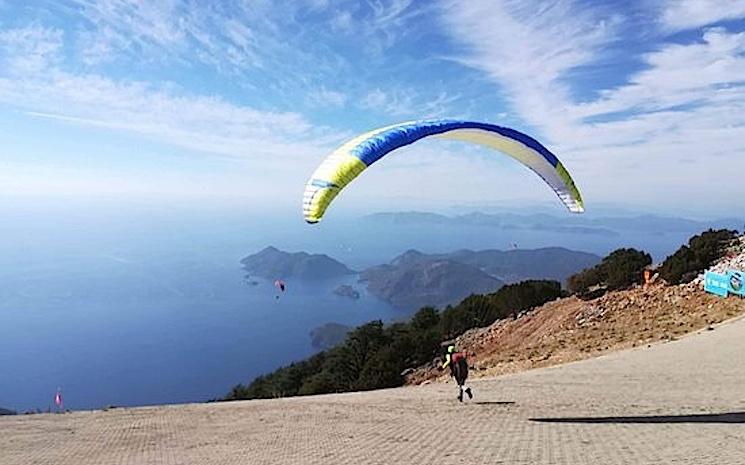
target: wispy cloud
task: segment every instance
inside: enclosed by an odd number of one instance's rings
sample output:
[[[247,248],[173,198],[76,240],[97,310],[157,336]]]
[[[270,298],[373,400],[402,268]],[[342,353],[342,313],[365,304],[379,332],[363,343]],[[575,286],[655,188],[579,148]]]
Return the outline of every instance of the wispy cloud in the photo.
[[[253,24],[218,8],[195,2],[171,0],[160,2],[150,2],[142,0],[74,0],[84,21],[79,39],[84,59],[90,65],[119,59],[123,57],[171,62],[191,60],[194,53],[203,62],[225,72],[242,71],[261,66],[260,47],[256,37],[258,33],[246,24]],[[247,10],[235,10],[242,13]]]
[[[388,57],[387,52],[404,37],[416,34],[415,19],[430,8],[407,0],[372,0],[368,2],[346,1],[332,3],[325,1],[264,1],[246,2],[235,0],[217,3],[206,3],[193,0],[171,0],[155,3],[139,0],[73,0],[76,8],[74,13],[64,10],[70,21],[79,23],[76,34],[79,58],[92,71],[105,64],[130,65],[146,71],[171,65],[188,72],[199,66],[211,69],[245,89],[257,91],[257,98],[297,107],[298,102],[313,108],[320,106],[343,107],[350,97],[370,92],[366,83],[388,63],[396,63],[397,58]]]
[[[246,2],[233,0],[219,3],[206,3],[193,0],[169,0],[154,3],[143,0],[73,0],[83,20],[79,40],[84,58],[89,65],[123,58],[178,62],[190,62],[194,57],[223,73],[249,76],[253,70],[274,66],[287,70],[301,63],[306,66],[306,74],[323,73],[328,66],[344,59],[334,47],[328,47],[328,42],[338,37],[339,32],[344,34],[344,42],[358,50],[378,58],[402,36],[410,33],[412,19],[428,10],[410,0],[372,0],[368,2],[342,1],[332,5],[325,1],[264,1]],[[309,28],[307,21],[308,15],[316,15],[317,26]]]
[[[425,2],[415,2],[411,0],[367,0],[363,2],[351,1],[336,2],[328,21],[332,31],[344,33],[348,40],[355,44],[358,50],[372,58],[383,59],[386,51],[397,43],[402,37],[415,32],[416,19],[426,14],[430,9]]]
[[[631,110],[640,111],[658,111],[688,105],[700,107],[709,104],[716,104],[738,98],[741,91],[740,86],[745,83],[745,33],[730,33],[722,29],[709,29],[703,33],[700,41],[684,45],[670,44],[641,57],[648,68],[631,76],[627,85],[603,91],[597,100],[577,107],[580,116],[591,116]]]
[[[682,192],[693,187],[681,179],[699,179],[694,185],[704,190],[717,185],[701,173],[712,159],[701,154],[727,156],[730,164],[741,174],[745,168],[745,35],[719,28],[703,31],[698,39],[685,43],[660,44],[655,50],[638,56],[645,68],[628,76],[626,83],[600,91],[596,98],[578,102],[570,90],[572,73],[581,67],[591,67],[603,54],[606,46],[618,40],[623,16],[606,20],[599,10],[587,10],[575,1],[563,0],[529,5],[534,14],[527,14],[527,4],[515,2],[469,2],[442,15],[454,38],[467,48],[465,64],[484,71],[505,91],[518,114],[547,138],[580,176],[578,181],[593,194],[648,198],[652,191]],[[730,171],[718,173],[720,180],[733,180],[738,177]],[[679,165],[679,159],[695,161],[684,168]],[[501,27],[492,27],[496,20]]]
[[[346,120],[333,129],[312,119],[319,113],[329,113],[353,105],[359,110],[361,98],[380,88],[374,74],[383,74],[388,59],[400,66],[399,58],[386,56],[384,52],[412,31],[407,23],[423,9],[412,2],[400,0],[332,3],[321,0],[297,2],[241,2],[204,3],[190,0],[153,3],[140,0],[75,0],[32,6],[37,16],[61,18],[49,28],[32,21],[26,28],[20,15],[14,29],[0,29],[0,102],[30,116],[72,125],[112,130],[190,150],[243,158],[256,170],[276,169],[276,177],[289,175],[300,187],[316,159],[352,134]],[[438,92],[431,97],[388,88],[378,109],[400,115],[409,111],[411,117],[439,113],[453,98]],[[334,20],[344,31],[329,27]]]
[[[619,18],[602,19],[594,18],[590,12],[577,8],[570,1],[544,2],[540,4],[506,0],[501,2],[475,1],[465,3],[445,2],[442,7],[442,20],[455,39],[467,47],[467,53],[458,60],[464,64],[484,71],[498,84],[506,87],[507,95],[524,119],[546,131],[563,131],[566,124],[566,104],[570,99],[570,89],[561,78],[569,71],[592,60],[603,47],[614,40],[613,29]]]
[[[299,113],[262,111],[246,106],[236,105],[216,96],[207,96],[190,93],[174,84],[153,84],[137,81],[117,81],[100,75],[71,73],[58,66],[61,35],[59,31],[34,27],[4,31],[0,37],[0,45],[7,75],[0,78],[0,100],[37,116],[58,119],[77,124],[85,124],[127,131],[189,149],[217,153],[229,156],[270,159],[276,156],[298,156],[323,150],[331,142],[338,140],[338,135],[322,128],[316,128]]]
[[[25,28],[5,30],[0,30],[0,62],[7,73],[20,77],[37,73],[60,61],[60,54],[63,46],[62,31],[37,25],[32,25]]]
[[[690,29],[713,24],[725,20],[731,20],[745,17],[745,1],[741,0],[667,0],[663,2],[660,22],[665,29],[671,31]]]
[[[341,107],[345,105],[349,97],[344,93],[332,90],[323,87],[312,91],[308,94],[308,100],[312,106],[329,107]]]
[[[365,109],[374,111],[394,117],[419,118],[440,117],[448,115],[453,116],[452,106],[460,97],[456,94],[449,94],[443,91],[433,94],[424,94],[413,89],[399,88],[380,89],[376,88],[365,95],[360,102],[360,106]]]

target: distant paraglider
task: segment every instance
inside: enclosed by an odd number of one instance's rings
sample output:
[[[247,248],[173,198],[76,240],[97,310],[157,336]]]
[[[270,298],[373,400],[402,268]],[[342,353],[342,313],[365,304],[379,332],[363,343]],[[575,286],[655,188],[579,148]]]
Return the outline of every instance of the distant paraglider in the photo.
[[[55,396],[54,401],[57,408],[57,413],[61,413],[64,411],[62,395],[61,390],[62,389],[58,387]]]
[[[316,223],[320,221],[326,210],[340,191],[368,167],[393,151],[428,137],[450,138],[487,146],[502,152],[520,162],[540,176],[554,191],[570,212],[577,213],[584,212],[583,200],[569,173],[555,155],[533,138],[516,130],[486,123],[456,120],[423,120],[403,123],[382,128],[363,134],[345,143],[329,155],[314,172],[306,185],[303,201],[303,212],[306,223]]]
[[[281,280],[274,280],[274,285],[277,289],[279,293],[274,297],[279,300],[280,295],[278,294],[285,292],[286,286],[285,282]]]

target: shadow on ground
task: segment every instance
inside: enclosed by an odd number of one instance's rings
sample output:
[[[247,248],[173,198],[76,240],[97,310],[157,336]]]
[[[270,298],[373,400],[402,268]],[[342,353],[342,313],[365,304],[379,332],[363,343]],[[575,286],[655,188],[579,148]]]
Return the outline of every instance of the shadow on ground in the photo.
[[[478,405],[512,405],[516,403],[513,401],[475,401],[477,402],[473,402],[473,404]]]
[[[745,412],[731,412],[729,413],[695,414],[681,415],[632,416],[590,417],[569,417],[547,418],[531,418],[530,420],[535,422],[558,423],[577,423],[600,424],[627,423],[644,423],[648,424],[661,423],[745,423]]]

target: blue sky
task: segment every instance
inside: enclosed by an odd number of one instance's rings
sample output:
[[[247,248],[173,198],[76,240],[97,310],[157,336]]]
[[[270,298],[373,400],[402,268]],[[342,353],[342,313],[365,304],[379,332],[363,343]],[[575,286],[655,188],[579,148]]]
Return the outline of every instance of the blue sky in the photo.
[[[482,120],[513,127],[534,135],[559,156],[572,173],[590,208],[595,204],[635,205],[676,214],[680,209],[725,212],[730,199],[742,198],[745,175],[745,0],[534,1],[433,1],[389,0],[227,1],[223,2],[119,0],[35,1],[0,0],[0,195],[9,200],[30,197],[126,198],[162,201],[180,200],[265,205],[269,199],[277,207],[299,210],[304,183],[327,152],[355,134],[387,124],[426,117],[456,117]],[[439,141],[417,144],[389,157],[361,176],[335,204],[334,209],[434,209],[455,205],[551,203],[561,213],[561,205],[539,179],[517,164],[484,149]]]

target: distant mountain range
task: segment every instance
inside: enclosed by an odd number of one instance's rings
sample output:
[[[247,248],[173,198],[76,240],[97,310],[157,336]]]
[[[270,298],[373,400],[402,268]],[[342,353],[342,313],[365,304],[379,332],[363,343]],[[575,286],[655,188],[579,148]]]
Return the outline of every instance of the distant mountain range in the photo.
[[[439,307],[456,303],[473,293],[493,293],[506,283],[511,283],[529,279],[553,279],[563,283],[570,275],[599,263],[601,259],[598,255],[555,247],[530,250],[487,250],[481,251],[461,250],[447,254],[425,254],[415,250],[410,250],[397,257],[389,263],[368,268],[359,273],[360,281],[365,283],[368,291],[395,306],[410,311],[429,305]],[[300,279],[327,278],[349,275],[354,272],[341,263],[325,255],[311,255],[304,252],[292,253],[283,252],[273,247],[268,247],[258,253],[244,258],[241,262],[248,274],[267,278]]]
[[[319,279],[324,279],[354,274],[355,272],[339,262],[323,254],[309,254],[305,252],[288,253],[270,246],[257,253],[246,257],[241,260],[244,270],[251,276],[257,276],[269,279],[288,278]]]
[[[654,215],[643,215],[619,217],[598,217],[570,215],[556,216],[545,214],[528,214],[500,213],[494,214],[476,213],[454,216],[449,216],[424,212],[385,212],[366,216],[364,220],[394,224],[424,224],[486,226],[504,229],[513,229],[536,230],[580,234],[597,234],[617,236],[624,231],[647,232],[651,234],[680,233],[697,233],[708,228],[725,228],[742,230],[745,223],[745,218],[725,218],[713,221],[700,221],[683,218]]]

